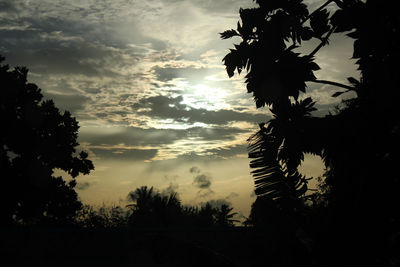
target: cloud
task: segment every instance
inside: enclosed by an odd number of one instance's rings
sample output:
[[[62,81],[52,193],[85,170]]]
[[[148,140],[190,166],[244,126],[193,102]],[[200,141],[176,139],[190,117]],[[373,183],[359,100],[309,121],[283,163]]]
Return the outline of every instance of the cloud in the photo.
[[[0,13],[5,13],[12,12],[17,10],[17,6],[16,8],[15,3],[17,1],[11,0],[2,0],[0,3]]]
[[[0,46],[11,49],[6,54],[7,58],[12,62],[22,63],[30,68],[33,72],[49,75],[84,75],[90,77],[102,76],[117,77],[120,75],[112,68],[107,67],[109,61],[118,59],[121,56],[120,51],[113,49],[101,44],[87,42],[76,36],[69,36],[59,32],[44,33],[38,36],[37,32],[26,31],[18,34],[23,36],[9,36],[12,32],[8,33],[8,38],[4,41],[0,41]],[[12,38],[17,45],[12,46]],[[124,52],[128,54],[129,50]]]
[[[212,182],[212,178],[209,174],[201,173],[201,171],[198,167],[194,166],[189,169],[190,173],[195,174],[192,185],[200,190],[197,193],[197,197],[200,198],[207,198],[216,193],[211,189]]]
[[[52,99],[54,102],[56,107],[61,109],[66,110],[74,114],[77,112],[85,109],[86,105],[90,100],[90,98],[84,95],[80,94],[62,94],[46,92],[44,95],[44,99]]]
[[[211,184],[211,177],[207,175],[203,174],[202,174],[195,176],[193,183],[194,186],[199,188],[202,189],[210,188]]]
[[[109,149],[91,148],[90,150],[98,157],[104,159],[111,159],[128,161],[132,160],[133,161],[141,161],[150,160],[156,156],[158,150],[156,149],[120,149]]]
[[[151,96],[142,98],[132,106],[133,110],[138,114],[163,119],[172,119],[178,122],[191,123],[199,122],[209,124],[223,125],[235,121],[241,121],[258,123],[269,120],[267,116],[262,114],[254,114],[225,109],[215,110],[209,110],[201,108],[197,109],[183,103],[183,96],[171,97],[158,95],[156,96]]]
[[[229,195],[224,198],[214,199],[209,200],[206,202],[200,202],[201,207],[207,203],[209,203],[212,207],[216,208],[220,208],[223,204],[224,205],[232,206],[231,200],[234,198],[239,197],[239,194],[235,192],[231,192]]]
[[[221,198],[219,199],[213,199],[209,200],[206,202],[201,202],[200,205],[203,206],[207,203],[208,203],[214,208],[219,208],[223,205],[226,205],[231,206],[231,204],[227,199]]]
[[[215,194],[215,193],[212,189],[208,188],[204,189],[202,189],[197,192],[197,197],[200,198],[207,198]]]
[[[175,157],[193,151],[200,153],[206,151],[207,147],[214,146],[222,141],[234,140],[240,134],[248,132],[242,129],[228,127],[224,128],[220,127],[212,128],[194,127],[186,129],[145,129],[137,127],[91,127],[87,126],[81,128],[79,135],[79,142],[84,143],[89,147],[96,149],[100,149],[98,153],[111,156],[113,152],[121,151],[124,155],[134,157],[139,151],[134,149],[145,150],[148,156],[155,154],[157,150],[164,153],[171,154],[175,154]],[[193,139],[189,144],[187,141],[188,139]]]
[[[90,187],[90,183],[88,182],[78,182],[76,186],[76,189],[79,190],[85,190],[89,188]]]
[[[200,173],[200,169],[198,167],[194,166],[190,168],[189,171],[191,173]]]
[[[199,205],[201,206],[205,206],[207,203],[211,205],[211,207],[216,208],[221,208],[222,205],[226,205],[230,207],[232,207],[232,201],[231,203],[232,198],[235,198],[239,196],[240,195],[234,192],[231,192],[229,195],[224,198],[221,198],[208,200],[205,202],[200,202]],[[240,217],[241,217],[239,213],[237,216]]]
[[[85,142],[92,146],[105,145],[111,146],[123,144],[125,146],[154,146],[158,145],[171,144],[175,141],[184,138],[186,134],[185,130],[165,129],[155,129],[153,128],[145,129],[138,127],[121,126],[119,127],[111,127],[90,126],[86,127],[82,127],[79,134],[79,138],[80,142]]]

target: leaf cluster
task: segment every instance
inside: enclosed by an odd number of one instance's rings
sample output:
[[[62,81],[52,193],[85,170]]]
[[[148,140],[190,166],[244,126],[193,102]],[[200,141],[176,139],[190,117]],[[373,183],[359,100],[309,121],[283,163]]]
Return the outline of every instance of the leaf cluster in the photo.
[[[242,39],[241,43],[233,46],[235,47],[222,59],[229,77],[234,75],[235,70],[240,74],[243,69],[247,71],[245,82],[249,93],[253,93],[254,98],[257,108],[267,105],[286,105],[286,98],[291,97],[297,100],[300,92],[306,92],[306,82],[316,80],[314,71],[320,70],[312,55],[301,55],[293,50],[306,41],[316,38],[327,42],[325,38],[333,27],[328,21],[329,14],[325,8],[310,14],[305,4],[301,1],[282,0],[280,1],[256,1],[260,7],[239,10],[241,21],[237,23],[237,30],[232,29],[221,33],[221,38],[225,39],[237,36]],[[305,24],[306,20],[310,20],[310,27]]]

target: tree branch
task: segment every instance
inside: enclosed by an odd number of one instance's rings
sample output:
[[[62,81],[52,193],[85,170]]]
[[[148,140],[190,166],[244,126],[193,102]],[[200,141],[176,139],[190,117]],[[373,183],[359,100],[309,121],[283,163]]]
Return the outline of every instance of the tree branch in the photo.
[[[356,91],[356,88],[350,86],[335,82],[326,80],[311,80],[306,82],[313,82],[317,83],[333,85],[339,87],[347,89],[351,91]]]
[[[303,24],[309,19],[317,12],[318,12],[324,8],[332,2],[335,2],[335,0],[329,0],[326,2],[321,6],[306,17],[301,23],[302,24]]]
[[[337,27],[332,27],[331,29],[323,39],[319,45],[307,56],[312,57],[322,48],[322,47],[328,43],[328,40],[330,36],[334,31],[336,28]]]

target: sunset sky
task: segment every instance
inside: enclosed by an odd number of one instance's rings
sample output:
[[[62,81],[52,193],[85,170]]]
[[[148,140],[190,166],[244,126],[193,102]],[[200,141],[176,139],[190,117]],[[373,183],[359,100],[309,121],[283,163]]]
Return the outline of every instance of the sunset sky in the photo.
[[[61,110],[68,110],[80,121],[79,141],[83,150],[88,151],[96,169],[90,175],[78,177],[77,190],[82,201],[88,204],[108,204],[125,205],[127,193],[142,185],[153,186],[164,192],[177,191],[184,204],[194,205],[211,200],[217,203],[229,202],[239,212],[248,217],[251,203],[255,200],[246,147],[246,139],[257,130],[258,123],[268,121],[270,113],[267,108],[256,110],[251,95],[246,93],[242,75],[228,78],[221,60],[238,39],[221,40],[218,33],[237,26],[239,8],[253,6],[252,0],[98,0],[0,0],[0,54],[6,57],[6,62],[11,66],[24,65],[30,69],[29,80],[40,87],[46,99],[52,99]],[[351,60],[352,40],[343,36],[332,36],[330,47],[323,48],[318,54],[317,61],[322,70],[315,72],[318,78],[345,83],[348,76],[359,77]],[[341,100],[330,96],[339,89],[324,85],[308,84],[308,93],[317,103],[320,115],[328,112]],[[315,177],[322,173],[322,164],[317,158],[308,157],[302,168],[304,173]],[[312,11],[324,1],[308,0]],[[317,44],[312,42],[304,48],[310,50]]]

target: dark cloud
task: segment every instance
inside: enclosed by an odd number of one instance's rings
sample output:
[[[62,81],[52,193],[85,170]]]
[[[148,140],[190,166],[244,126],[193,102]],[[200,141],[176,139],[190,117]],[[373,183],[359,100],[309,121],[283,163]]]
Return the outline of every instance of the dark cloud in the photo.
[[[16,0],[3,0],[1,1],[0,2],[0,13],[4,13],[13,12],[17,10],[16,6],[15,5]]]
[[[178,78],[179,76],[177,69],[171,68],[166,68],[154,67],[153,69],[155,73],[157,80],[164,82],[166,82],[175,78]]]
[[[127,126],[125,127],[119,127],[114,130],[109,128],[95,127],[81,127],[79,135],[79,141],[88,143],[92,146],[97,145],[118,145],[122,144],[128,146],[152,146],[170,144],[174,143],[175,141],[190,138],[194,138],[211,141],[216,140],[233,140],[237,135],[239,133],[248,132],[244,129],[224,127],[211,128],[193,127],[185,130],[179,129],[158,129],[152,128],[146,129],[138,127],[131,127]],[[108,114],[104,113],[104,117]]]
[[[154,129],[156,128],[145,129],[137,127],[120,127],[114,130],[100,127],[84,127],[80,129],[79,138],[80,142],[86,142],[92,145],[114,145],[123,144],[129,146],[152,145],[170,144],[178,140],[183,138],[187,135],[184,130],[162,129]]]
[[[76,189],[80,190],[84,190],[90,187],[90,183],[88,182],[78,182],[76,186]]]
[[[85,75],[91,77],[111,77],[116,78],[122,75],[112,67],[122,65],[131,66],[135,60],[140,58],[147,54],[149,50],[139,45],[145,43],[152,49],[166,49],[165,43],[159,40],[142,35],[132,19],[127,23],[124,19],[110,15],[122,6],[103,3],[93,4],[83,3],[82,8],[74,7],[74,4],[66,5],[49,3],[43,4],[33,2],[23,4],[19,1],[8,1],[2,0],[0,4],[0,53],[4,55],[10,65],[23,65],[27,66],[36,73],[45,74],[70,75]],[[115,24],[129,24],[129,29],[115,28]],[[130,44],[140,44],[134,47]],[[11,11],[16,14],[11,16]],[[127,56],[131,57],[130,61]]]
[[[201,189],[205,189],[210,188],[211,184],[211,177],[205,174],[201,174],[196,176],[195,177],[193,183],[194,186],[199,188]]]
[[[140,161],[149,160],[155,157],[157,153],[158,149],[107,149],[91,148],[91,151],[97,156],[103,159],[112,159],[128,161],[132,160],[133,161]]]
[[[12,45],[0,40],[0,47],[10,48],[8,52],[4,53],[8,60],[11,64],[28,66],[33,72],[47,75],[51,74],[64,75],[72,74],[73,75],[85,75],[90,77],[99,76],[119,77],[118,73],[112,71],[107,65],[106,59],[118,60],[119,56],[115,51],[110,50],[103,46],[88,43],[77,40],[51,40],[45,41],[45,45],[41,44],[35,45],[36,42],[43,42],[35,36],[37,40],[29,38],[19,38],[19,43],[20,47],[12,47]],[[20,45],[26,42],[30,44]]]
[[[197,193],[197,197],[202,198],[206,198],[216,193],[211,189],[212,179],[212,177],[207,174],[203,173],[202,174],[200,169],[194,166],[195,167],[191,167],[189,171],[193,174],[198,174],[194,176],[193,185],[194,186],[200,189]]]
[[[190,168],[189,171],[191,173],[200,173],[200,169],[198,167],[194,166]]]
[[[197,192],[197,197],[200,198],[207,198],[215,194],[215,192],[209,188],[204,188],[206,189],[202,189]]]
[[[203,206],[207,204],[208,203],[214,208],[219,208],[223,205],[226,205],[230,206],[231,204],[227,199],[221,198],[219,199],[215,199],[209,200],[206,202],[201,202],[200,205]]]
[[[74,114],[76,111],[83,110],[88,102],[90,101],[90,98],[84,95],[80,94],[73,94],[69,95],[61,94],[57,94],[46,92],[44,95],[44,99],[52,99],[54,102],[56,107],[62,109],[62,110],[66,110]]]
[[[171,97],[159,95],[157,96],[152,96],[140,99],[138,102],[133,105],[133,109],[137,114],[164,119],[173,119],[178,122],[184,122],[191,123],[200,122],[208,124],[226,124],[233,121],[241,121],[258,123],[266,121],[269,119],[266,115],[258,114],[253,114],[231,110],[224,110],[224,109],[213,111],[202,109],[195,109],[187,105],[181,103],[183,100],[183,96]]]
[[[5,16],[0,17],[2,24],[7,25],[12,24],[13,17],[7,16],[12,9],[16,15],[15,18],[24,23],[28,23],[38,33],[48,33],[56,31],[60,31],[71,36],[78,36],[84,38],[89,43],[101,43],[111,47],[126,48],[127,44],[135,44],[151,43],[153,49],[166,49],[165,42],[143,35],[136,25],[134,16],[116,16],[123,11],[132,10],[133,4],[125,1],[112,2],[106,1],[93,3],[85,2],[79,3],[79,7],[74,3],[68,4],[64,4],[52,1],[42,3],[42,1],[16,1],[2,0],[0,3],[8,11]],[[2,10],[0,8],[0,16]]]

